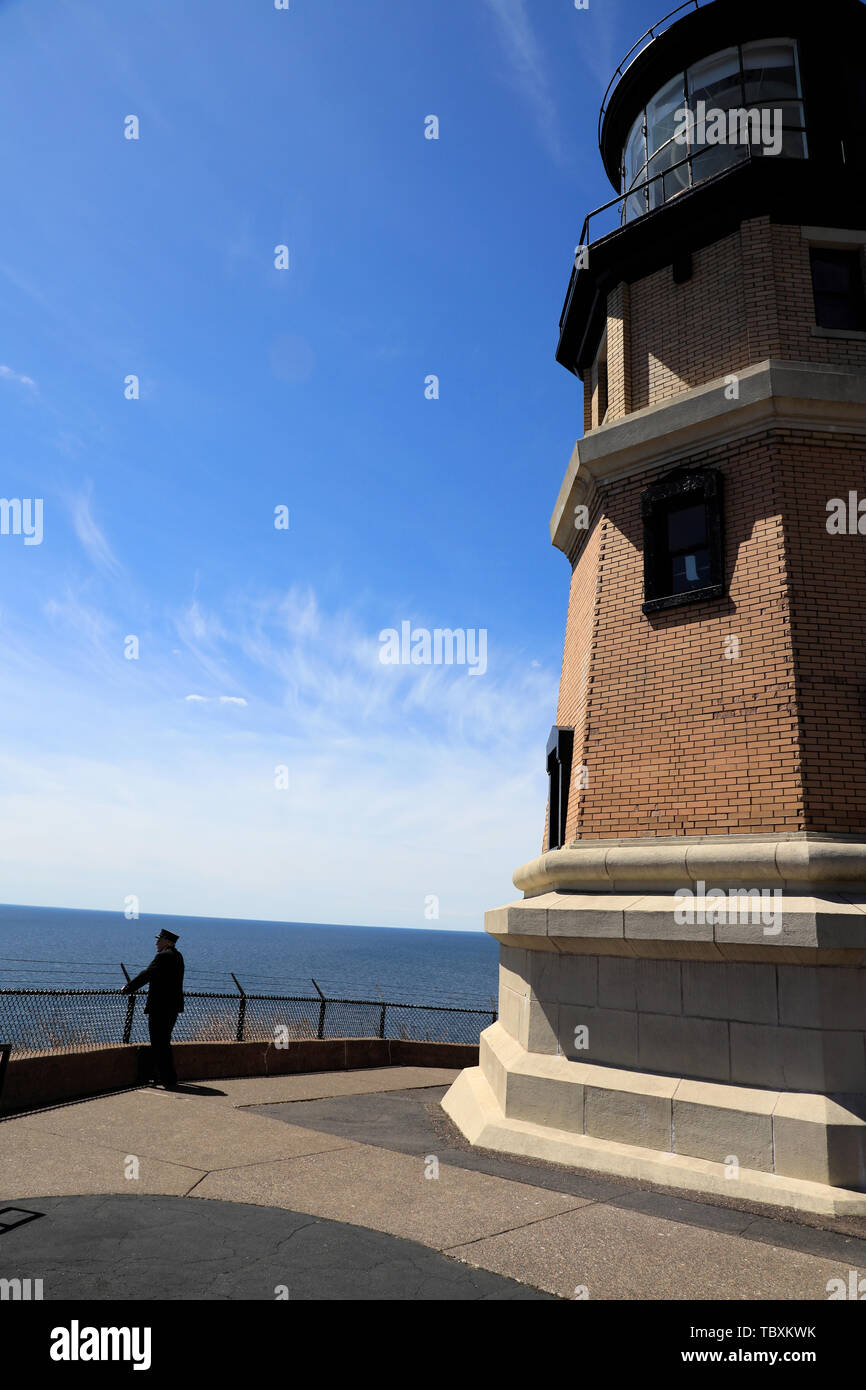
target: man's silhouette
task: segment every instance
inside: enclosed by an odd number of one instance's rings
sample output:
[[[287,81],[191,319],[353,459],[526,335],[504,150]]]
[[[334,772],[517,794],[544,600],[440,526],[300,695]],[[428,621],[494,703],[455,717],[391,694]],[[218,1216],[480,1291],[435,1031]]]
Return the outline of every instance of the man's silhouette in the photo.
[[[184,961],[182,956],[175,948],[178,936],[164,929],[156,939],[157,954],[148,967],[123,987],[120,993],[131,994],[147,982],[149,986],[145,1010],[148,1020],[151,1049],[151,1065],[156,1073],[156,1079],[168,1090],[177,1088],[177,1077],[171,1050],[171,1034],[179,1013],[184,1009],[183,989]]]

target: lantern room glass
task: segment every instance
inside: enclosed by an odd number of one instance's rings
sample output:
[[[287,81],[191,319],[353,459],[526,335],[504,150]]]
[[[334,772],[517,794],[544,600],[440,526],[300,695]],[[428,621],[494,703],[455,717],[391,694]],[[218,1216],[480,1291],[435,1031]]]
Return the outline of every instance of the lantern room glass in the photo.
[[[764,120],[764,131],[782,135],[777,155],[787,158],[804,158],[808,155],[796,44],[793,39],[775,38],[729,47],[703,59],[667,82],[633,121],[626,140],[621,171],[623,200],[621,215],[623,223],[634,220],[697,184],[763,150],[762,144],[753,138]],[[729,120],[731,113],[755,112],[748,126],[749,141],[710,142],[696,120],[701,112],[720,112]],[[686,107],[694,117],[687,141],[677,140]]]

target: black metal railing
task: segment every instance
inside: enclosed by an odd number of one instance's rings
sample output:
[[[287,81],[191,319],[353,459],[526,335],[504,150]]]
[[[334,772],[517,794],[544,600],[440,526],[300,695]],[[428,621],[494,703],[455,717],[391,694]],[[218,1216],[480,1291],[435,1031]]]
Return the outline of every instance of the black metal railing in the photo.
[[[742,166],[756,159],[751,146],[742,146],[742,152],[715,173],[695,180],[690,168],[690,183],[680,187],[669,196],[650,206],[649,186],[668,178],[684,165],[693,165],[702,155],[716,153],[721,148],[734,147],[706,146],[698,150],[690,149],[684,158],[630,188],[589,212],[585,217],[559,321],[561,331],[581,269],[588,268],[588,262],[582,262],[580,252],[589,253],[590,246],[621,231],[632,223],[651,218],[682,196],[710,186]],[[593,219],[615,207],[619,207],[619,215],[611,229],[591,237],[590,226]],[[629,200],[644,196],[646,210],[630,218],[625,217]],[[804,126],[790,129],[805,130]]]
[[[705,145],[697,149],[691,147],[683,158],[629,188],[588,213],[584,219],[559,321],[560,332],[567,315],[581,270],[588,269],[589,247],[617,234],[636,222],[651,218],[683,196],[711,186],[748,163],[762,162],[763,156],[755,155],[752,145],[743,145],[723,167],[708,175],[695,176],[694,167],[701,158],[712,155],[717,157],[720,149],[737,149],[729,145]],[[618,208],[618,216],[610,220],[615,224],[606,231],[590,233],[592,220],[614,208]],[[690,182],[673,186],[669,194],[665,182],[686,165]],[[806,125],[785,125],[783,130],[807,136]],[[661,180],[661,199],[655,200],[650,189]],[[643,210],[629,212],[629,204],[635,200],[642,200]],[[708,158],[703,167],[709,167]]]
[[[673,19],[687,9],[699,9],[703,0],[685,0],[681,4],[657,21],[634,44],[617,67],[609,83],[602,100],[598,121],[598,143],[601,150],[602,129],[611,91],[630,65],[645,48],[659,36]]]
[[[327,997],[313,980],[317,995],[250,994],[234,978],[237,994],[193,991],[184,994],[185,1007],[174,1026],[173,1041],[247,1041],[288,1043],[294,1040],[361,1037],[477,1043],[482,1029],[497,1018],[496,1010],[378,1000]],[[140,1044],[149,1042],[144,994],[124,995],[117,989],[78,989],[0,988],[0,1040],[11,1046],[11,1056],[89,1050],[114,1044]]]

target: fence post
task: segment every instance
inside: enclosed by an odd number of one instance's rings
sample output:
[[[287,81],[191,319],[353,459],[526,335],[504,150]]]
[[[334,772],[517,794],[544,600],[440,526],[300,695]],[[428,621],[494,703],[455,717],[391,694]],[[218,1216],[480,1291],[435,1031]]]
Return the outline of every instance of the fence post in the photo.
[[[4,1043],[0,1045],[0,1096],[2,1096],[3,1086],[7,1067],[11,1052],[12,1043]]]
[[[130,1042],[135,1005],[135,993],[128,995],[128,1002],[122,1037],[122,1043],[127,1044]],[[131,978],[123,962],[121,962],[121,968],[124,974],[127,984],[130,983]]]
[[[236,1037],[236,1041],[240,1042],[244,1041],[244,1034],[246,1003],[246,995],[237,978],[231,971],[230,973],[232,978],[236,985],[240,995],[238,1014],[238,1019]]]
[[[324,1029],[326,1002],[325,997],[315,980],[311,978],[313,983],[321,999],[319,1014],[319,1019],[317,1035],[317,1039],[322,1039],[324,1035]]]
[[[382,1004],[378,1034],[379,1039],[385,1039],[385,1024],[386,1002],[378,985],[377,984],[376,989]]]

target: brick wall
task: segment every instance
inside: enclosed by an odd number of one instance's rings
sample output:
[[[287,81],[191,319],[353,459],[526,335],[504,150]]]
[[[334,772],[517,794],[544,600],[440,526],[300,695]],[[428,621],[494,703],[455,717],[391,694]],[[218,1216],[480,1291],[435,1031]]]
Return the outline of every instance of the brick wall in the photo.
[[[808,243],[803,240],[799,226],[772,225],[767,217],[748,221],[735,233],[693,254],[691,278],[677,286],[670,265],[629,285],[618,285],[608,297],[608,422],[769,358],[866,368],[866,340],[813,336],[815,322]]]
[[[591,368],[585,375],[583,379],[583,399],[584,433],[589,432],[593,427],[592,411],[593,405],[594,385],[593,378],[594,374]]]
[[[741,238],[739,232],[693,255],[693,276],[683,284],[674,284],[670,265],[630,286],[630,353],[626,364],[631,378],[626,387],[634,410],[671,398],[682,391],[751,364],[743,289]]]
[[[559,721],[580,724],[580,758],[575,738],[575,765],[586,763],[588,787],[572,785],[567,831],[570,838],[789,831],[804,829],[793,652],[789,632],[789,599],[779,489],[773,473],[779,445],[767,432],[754,440],[693,455],[688,462],[719,467],[725,481],[726,572],[731,579],[727,598],[643,615],[643,544],[640,498],[644,488],[672,465],[617,483],[605,490],[602,514],[593,533],[597,562],[588,547],[576,569],[574,611],[567,625],[560,716],[572,715],[589,644],[588,687],[583,711]],[[599,583],[589,627],[586,594],[592,566]],[[726,638],[739,637],[739,656],[726,658]]]
[[[608,399],[607,422],[620,418],[633,408],[630,399],[631,373],[624,368],[630,357],[630,327],[631,319],[629,284],[621,283],[608,295],[607,311]]]
[[[574,728],[573,767],[573,780],[577,780],[577,771],[585,757],[585,729],[586,701],[591,653],[596,640],[597,604],[600,572],[599,565],[603,532],[600,516],[601,496],[596,494],[587,499],[589,525],[583,547],[572,571],[561,677],[556,719],[557,725]],[[566,830],[566,840],[573,838],[575,833],[576,798],[570,794]],[[543,846],[547,848],[548,823],[546,818]]]
[[[729,588],[726,597],[644,616],[641,493],[672,464],[611,485],[591,505],[589,534],[573,571],[556,723],[575,727],[573,775],[566,830],[567,839],[713,833],[777,833],[804,830],[866,834],[866,645],[862,640],[862,616],[866,609],[866,537],[827,534],[827,498],[866,492],[866,444],[855,436],[783,430],[690,455],[689,464],[718,467],[724,478],[725,568]],[[727,657],[731,637],[739,640],[739,655]],[[580,765],[586,765],[587,787],[579,786]]]
[[[863,624],[866,613],[866,535],[830,535],[827,530],[827,501],[832,498],[847,499],[850,490],[866,498],[866,440],[840,432],[829,439],[818,435],[786,432],[779,435],[779,495],[784,521],[797,704],[799,717],[806,828],[828,832],[859,833],[866,831],[866,643]]]
[[[828,535],[826,501],[853,491],[866,498],[866,442],[852,433],[780,429],[688,456],[682,463],[718,467],[725,478],[726,597],[644,616],[641,492],[674,464],[611,485],[594,499],[589,534],[573,568],[557,720],[575,728],[574,770],[566,831],[567,839],[713,833],[776,833],[804,830],[866,834],[866,644],[860,636],[866,604],[866,536]],[[693,256],[692,277],[674,286],[670,267],[612,291],[607,300],[609,421],[769,358],[866,369],[866,340],[816,337],[808,244],[797,227],[776,225],[761,217]],[[726,638],[739,638],[739,656],[726,658]],[[587,407],[589,421],[595,381],[590,379]],[[589,786],[576,785],[584,764]]]

